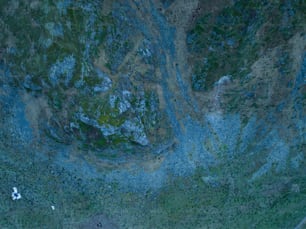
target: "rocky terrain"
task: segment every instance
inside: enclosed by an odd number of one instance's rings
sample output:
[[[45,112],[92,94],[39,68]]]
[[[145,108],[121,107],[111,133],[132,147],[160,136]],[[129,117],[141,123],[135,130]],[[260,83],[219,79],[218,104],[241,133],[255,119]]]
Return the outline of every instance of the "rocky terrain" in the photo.
[[[306,185],[306,3],[302,0],[261,1],[257,0],[147,0],[78,0],[12,0],[0,2],[0,126],[0,228],[301,228],[305,227]],[[18,188],[22,199],[12,200],[13,186]]]

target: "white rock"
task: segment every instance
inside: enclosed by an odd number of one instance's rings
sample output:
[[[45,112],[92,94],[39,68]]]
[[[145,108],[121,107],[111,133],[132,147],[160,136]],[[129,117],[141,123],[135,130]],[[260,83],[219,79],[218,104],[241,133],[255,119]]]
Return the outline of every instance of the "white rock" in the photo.
[[[11,196],[13,200],[17,200],[21,199],[21,195],[22,194],[18,193],[18,191],[16,187],[13,187],[13,191],[11,195]]]
[[[232,76],[230,75],[227,75],[223,76],[214,84],[218,86],[219,85],[225,85],[230,83],[231,81]]]

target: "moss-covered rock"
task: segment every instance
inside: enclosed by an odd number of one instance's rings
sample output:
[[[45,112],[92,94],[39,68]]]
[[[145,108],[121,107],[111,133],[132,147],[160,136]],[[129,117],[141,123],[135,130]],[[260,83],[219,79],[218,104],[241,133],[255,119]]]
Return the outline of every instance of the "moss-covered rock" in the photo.
[[[49,100],[49,105],[57,121],[55,125],[41,117],[41,122],[50,123],[46,126],[47,134],[60,142],[64,134],[55,134],[67,131],[78,139],[86,139],[86,144],[93,140],[93,145],[108,147],[115,143],[130,141],[139,143],[138,139],[142,136],[141,145],[147,145],[149,142],[146,136],[146,131],[151,132],[157,121],[157,115],[158,103],[136,92],[135,88],[123,88],[131,82],[124,84],[116,76],[118,69],[128,53],[132,51],[133,45],[131,38],[134,34],[135,29],[130,26],[122,16],[123,12],[114,12],[110,14],[103,14],[103,4],[96,1],[80,1],[76,2],[63,0],[54,2],[46,0],[27,5],[25,1],[18,1],[16,6],[7,11],[8,4],[3,4],[0,9],[3,14],[1,22],[5,27],[1,41],[1,49],[6,50],[2,57],[9,65],[14,76],[21,86],[40,96],[46,95]],[[95,61],[100,58],[101,53],[107,57],[103,66]],[[122,128],[128,132],[121,133]],[[138,120],[137,124],[130,120]],[[140,110],[140,103],[144,105]],[[145,126],[150,126],[147,131]],[[101,131],[98,135],[97,130]],[[17,16],[14,12],[18,12]]]

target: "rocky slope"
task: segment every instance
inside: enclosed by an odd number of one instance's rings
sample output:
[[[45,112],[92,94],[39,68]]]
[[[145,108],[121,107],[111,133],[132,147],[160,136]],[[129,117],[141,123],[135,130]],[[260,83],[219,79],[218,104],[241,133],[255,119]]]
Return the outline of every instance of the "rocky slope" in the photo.
[[[1,15],[0,56],[0,142],[1,168],[0,225],[4,228],[244,228],[293,228],[305,221],[306,177],[305,165],[306,121],[306,3],[300,0],[275,1],[237,0],[200,1],[196,0],[150,1],[96,1],[55,1],[13,0],[0,2]],[[17,186],[23,198],[17,201],[10,200],[11,188]]]

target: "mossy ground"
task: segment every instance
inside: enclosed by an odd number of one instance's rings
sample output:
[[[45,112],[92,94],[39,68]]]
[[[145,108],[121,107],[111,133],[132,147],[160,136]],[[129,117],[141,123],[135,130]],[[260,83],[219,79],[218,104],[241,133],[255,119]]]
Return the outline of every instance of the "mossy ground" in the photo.
[[[306,18],[303,9],[305,9],[305,2],[301,1],[260,1],[254,0],[250,1],[240,0],[216,13],[211,13],[200,16],[193,28],[190,30],[187,42],[192,55],[190,60],[193,65],[193,72],[192,85],[194,90],[210,90],[220,77],[226,75],[230,75],[237,79],[245,76],[250,70],[251,65],[258,59],[260,53],[269,49],[285,43],[298,31],[304,31]]]

